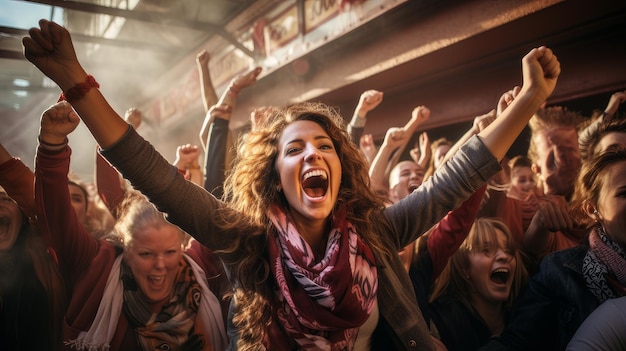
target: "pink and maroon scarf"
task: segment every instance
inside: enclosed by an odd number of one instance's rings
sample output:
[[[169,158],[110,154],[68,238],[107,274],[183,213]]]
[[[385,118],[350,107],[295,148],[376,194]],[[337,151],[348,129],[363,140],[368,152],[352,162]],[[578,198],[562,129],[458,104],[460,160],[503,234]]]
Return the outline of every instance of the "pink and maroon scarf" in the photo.
[[[378,279],[374,256],[368,246],[361,239],[352,225],[345,218],[345,211],[333,218],[333,227],[330,231],[324,257],[317,263],[310,246],[300,235],[292,220],[279,207],[273,207],[269,214],[275,228],[275,237],[269,239],[270,265],[278,285],[277,296],[280,303],[275,314],[282,327],[298,344],[303,349],[340,350],[350,350],[354,344],[360,326],[368,319],[376,301]]]
[[[614,298],[622,296],[626,296],[626,253],[622,247],[608,236],[603,227],[593,228],[589,235],[589,249],[583,261],[583,272],[589,289],[598,299],[601,302]]]

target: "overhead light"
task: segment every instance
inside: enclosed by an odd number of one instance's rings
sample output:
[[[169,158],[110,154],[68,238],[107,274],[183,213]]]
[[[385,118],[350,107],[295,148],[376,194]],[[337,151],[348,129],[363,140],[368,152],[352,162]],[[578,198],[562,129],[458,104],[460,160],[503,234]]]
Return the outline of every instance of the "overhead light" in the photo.
[[[28,87],[30,86],[30,82],[28,80],[19,78],[17,78],[13,80],[13,85],[17,87],[21,87],[23,88]]]

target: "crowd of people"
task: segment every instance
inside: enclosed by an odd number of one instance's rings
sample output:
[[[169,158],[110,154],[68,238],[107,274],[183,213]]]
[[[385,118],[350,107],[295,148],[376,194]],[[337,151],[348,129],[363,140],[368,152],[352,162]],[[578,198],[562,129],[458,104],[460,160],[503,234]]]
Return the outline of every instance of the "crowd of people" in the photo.
[[[258,66],[234,78],[219,98],[211,81],[208,52],[202,50],[196,58],[205,115],[199,134],[199,141],[178,146],[172,165],[137,132],[142,120],[141,111],[130,107],[122,118],[100,93],[98,83],[80,64],[67,29],[43,19],[23,40],[25,57],[63,90],[62,99],[41,114],[35,169],[31,171],[0,144],[0,320],[0,343],[12,350],[592,350],[626,350],[626,117],[618,111],[626,92],[615,92],[602,112],[586,117],[560,106],[544,106],[561,73],[558,57],[547,47],[532,48],[521,60],[524,81],[494,101],[494,109],[474,119],[473,125],[459,140],[431,139],[421,127],[430,117],[430,108],[416,105],[405,126],[389,128],[380,146],[365,131],[368,113],[384,102],[384,92],[369,89],[362,94],[348,124],[336,110],[322,103],[305,102],[286,106],[260,106],[250,114],[250,128],[235,136],[228,125],[240,91],[254,84],[262,71]],[[68,137],[82,121],[98,143],[94,184],[86,185],[71,176]],[[527,125],[533,130],[528,154],[511,156],[506,153]],[[408,145],[417,133],[417,144]]]

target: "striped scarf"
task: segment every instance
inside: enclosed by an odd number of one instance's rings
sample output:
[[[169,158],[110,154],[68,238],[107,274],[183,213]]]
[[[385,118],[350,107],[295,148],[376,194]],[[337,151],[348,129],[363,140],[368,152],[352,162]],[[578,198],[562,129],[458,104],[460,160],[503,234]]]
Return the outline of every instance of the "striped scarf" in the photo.
[[[368,319],[376,301],[378,279],[374,256],[369,248],[361,239],[352,225],[345,218],[345,212],[333,219],[334,228],[330,231],[324,257],[317,263],[310,246],[301,236],[289,217],[279,207],[274,207],[269,214],[275,228],[275,236],[269,240],[270,265],[278,286],[276,293],[280,303],[276,311],[276,316],[283,329],[297,342],[301,349],[332,350],[352,350],[360,326]]]

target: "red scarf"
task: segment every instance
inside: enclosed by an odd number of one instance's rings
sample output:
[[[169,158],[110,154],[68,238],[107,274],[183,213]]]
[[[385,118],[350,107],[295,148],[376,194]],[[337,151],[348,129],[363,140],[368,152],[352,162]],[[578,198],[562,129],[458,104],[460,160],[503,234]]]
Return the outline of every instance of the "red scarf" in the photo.
[[[333,350],[352,350],[359,328],[369,317],[376,300],[378,280],[374,257],[369,247],[361,240],[351,223],[345,220],[345,211],[333,219],[333,228],[329,234],[325,255],[319,262],[315,262],[313,252],[290,219],[280,208],[274,207],[269,214],[275,228],[275,236],[269,240],[270,265],[278,286],[276,293],[280,303],[276,310],[275,316],[282,327],[302,349]]]

